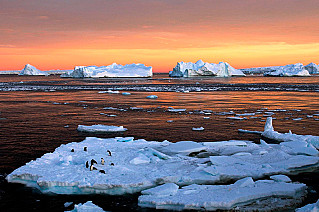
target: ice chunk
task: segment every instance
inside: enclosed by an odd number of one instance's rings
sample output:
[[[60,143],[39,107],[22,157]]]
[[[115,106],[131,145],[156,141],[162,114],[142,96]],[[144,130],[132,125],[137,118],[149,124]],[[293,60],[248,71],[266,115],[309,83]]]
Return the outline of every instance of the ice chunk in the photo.
[[[144,195],[148,195],[163,196],[168,196],[175,195],[177,192],[179,188],[179,186],[173,183],[166,183],[166,184],[158,186],[154,188],[148,189],[141,192],[143,196]]]
[[[226,119],[239,120],[244,120],[248,118],[236,117],[226,117]]]
[[[268,181],[259,181],[253,182],[252,178],[247,178],[230,185],[192,185],[179,188],[176,193],[169,196],[159,196],[155,194],[144,194],[138,198],[139,206],[159,209],[176,210],[240,210],[240,211],[247,210],[253,210],[252,202],[253,203],[258,206],[259,204],[259,209],[264,209],[264,205],[261,200],[261,199],[265,200],[273,198],[278,198],[278,201],[287,201],[286,198],[291,199],[289,203],[292,205],[297,202],[299,202],[299,199],[306,194],[306,186],[305,184]],[[268,210],[274,209],[279,206],[277,204],[268,205]]]
[[[129,96],[127,95],[131,95],[131,93],[127,92],[123,92],[122,95]]]
[[[72,202],[66,202],[65,204],[64,202],[64,207],[68,207],[72,205],[74,203]]]
[[[25,65],[24,69],[18,74],[21,75],[46,75],[44,76],[50,75],[46,72],[44,72],[39,70],[33,66],[29,64],[28,64],[26,65]]]
[[[193,127],[192,130],[195,131],[203,131],[204,129],[204,127],[201,127],[197,128]]]
[[[185,109],[179,109],[169,108],[168,111],[171,112],[184,112],[187,110]]]
[[[206,63],[201,60],[200,60],[195,63],[190,62],[186,63],[182,62],[178,62],[176,66],[173,70],[169,72],[169,76],[172,77],[190,77],[209,76],[222,77],[241,76],[245,76],[245,75],[242,71],[235,69],[225,62],[221,62],[218,64],[210,63]]]
[[[306,205],[306,206],[299,208],[294,211],[299,212],[319,212],[319,198],[318,201],[315,203]]]
[[[274,131],[274,129],[272,123],[272,117],[268,117],[265,124],[264,131]]]
[[[271,117],[268,117],[265,126],[265,130],[262,134],[263,137],[280,142],[300,141],[304,141],[312,145],[317,149],[319,149],[319,136],[305,135],[299,135],[291,133],[292,132],[286,133],[281,133],[274,131],[273,127],[272,126],[272,121]]]
[[[150,95],[145,98],[152,99],[157,99],[159,97],[155,95]]]
[[[274,176],[270,176],[270,180],[271,179],[277,182],[287,182],[287,183],[291,182],[291,180],[288,176],[284,175],[272,175]]]
[[[69,212],[103,212],[104,210],[98,206],[92,203],[94,202],[91,201],[87,201],[86,203],[82,204],[83,203],[77,204],[75,204],[74,209],[71,211]]]
[[[62,74],[61,77],[69,77],[78,78],[93,77],[97,78],[106,77],[152,77],[153,73],[152,72],[152,67],[148,67],[143,64],[137,64],[119,65],[115,63],[111,64],[113,65],[97,67],[98,66],[76,66],[73,71],[73,72]]]
[[[136,165],[141,164],[150,163],[150,157],[149,159],[146,155],[142,154],[139,154],[138,157],[136,157],[130,161],[131,164],[135,164]]]
[[[103,125],[97,124],[99,125],[84,126],[86,125],[78,125],[77,131],[78,130],[79,131],[95,133],[110,132],[122,132],[128,130],[122,126],[115,126]]]

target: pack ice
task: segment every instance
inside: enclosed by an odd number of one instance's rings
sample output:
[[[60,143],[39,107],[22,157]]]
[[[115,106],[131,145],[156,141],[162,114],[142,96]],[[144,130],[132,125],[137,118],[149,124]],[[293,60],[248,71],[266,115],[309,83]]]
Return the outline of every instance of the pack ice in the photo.
[[[49,74],[43,71],[38,70],[38,69],[33,66],[29,64],[26,64],[23,70],[20,70],[22,71],[18,74],[21,75],[42,75],[46,76],[49,75]]]
[[[178,62],[175,68],[173,68],[173,71],[170,71],[169,74],[170,77],[192,77],[209,76],[222,77],[241,76],[245,76],[245,75],[242,71],[235,69],[227,63],[225,62],[221,62],[218,64],[203,62],[202,60],[198,60],[196,63],[188,62],[187,63],[183,62]]]
[[[123,65],[125,66],[118,64],[114,63],[111,65],[97,67],[99,66],[76,66],[72,72],[63,74],[62,73],[61,77],[85,78],[88,77],[98,78],[105,77],[152,77],[152,67],[148,67],[143,64],[131,64]]]

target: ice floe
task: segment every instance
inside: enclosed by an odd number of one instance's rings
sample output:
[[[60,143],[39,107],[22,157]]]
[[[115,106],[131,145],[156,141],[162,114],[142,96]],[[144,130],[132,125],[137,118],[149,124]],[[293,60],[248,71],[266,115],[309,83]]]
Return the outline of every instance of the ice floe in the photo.
[[[156,95],[150,95],[145,98],[152,99],[157,99],[159,97]]]
[[[268,139],[275,140],[279,142],[293,142],[291,141],[300,142],[304,142],[308,143],[307,147],[314,147],[317,149],[319,149],[319,136],[307,135],[300,135],[294,134],[290,132],[286,133],[280,133],[276,131],[274,131],[274,129],[272,125],[272,118],[270,117],[268,117],[266,123],[264,133],[263,131],[262,136]]]
[[[277,174],[292,174],[312,170],[319,165],[319,157],[309,155],[304,152],[292,151],[290,147],[278,144],[268,144],[264,142],[257,144],[250,141],[239,141],[235,140],[216,142],[204,142],[182,141],[174,143],[167,141],[160,142],[148,141],[142,139],[136,140],[132,137],[119,137],[106,139],[94,138],[86,138],[83,142],[61,145],[52,153],[48,153],[37,159],[15,170],[7,176],[7,181],[25,184],[36,188],[45,193],[50,192],[58,194],[85,194],[100,193],[116,195],[139,192],[143,190],[167,183],[174,183],[180,186],[195,184],[215,184],[248,177],[256,179]],[[88,167],[93,160],[92,172]]]
[[[195,131],[203,131],[204,129],[204,127],[200,127],[196,128],[197,127],[193,127],[192,130]]]
[[[49,75],[49,74],[43,71],[38,70],[38,69],[33,66],[29,64],[26,64],[24,68],[19,74],[20,75],[42,75],[46,76]]]
[[[85,78],[88,77],[98,78],[105,77],[152,77],[153,73],[152,72],[152,67],[148,67],[143,64],[134,64],[120,65],[115,63],[111,64],[113,65],[97,67],[99,66],[76,66],[73,71],[73,72],[62,74],[61,77]]]
[[[221,62],[218,64],[203,62],[202,60],[198,60],[196,63],[188,62],[189,63],[182,62],[178,62],[176,66],[173,70],[169,72],[169,76],[172,77],[192,77],[209,76],[222,77],[241,76],[245,76],[245,75],[242,71],[235,69],[227,63],[225,62]]]
[[[241,211],[246,210],[253,210],[255,206],[248,206],[256,203],[255,207],[264,210],[264,204],[262,199],[281,198],[290,198],[297,202],[299,198],[305,195],[306,184],[296,183],[277,182],[273,180],[261,180],[253,182],[253,178],[249,177],[237,181],[233,184],[227,185],[195,185],[195,184],[183,187],[179,189],[175,186],[171,185],[165,185],[147,190],[143,191],[142,195],[139,197],[138,202],[139,206],[159,209],[180,210],[206,210],[210,211],[215,210],[237,210]],[[279,207],[275,204],[270,204],[266,209],[270,210]]]
[[[104,210],[98,206],[93,203],[92,201],[88,201],[85,203],[75,204],[74,209],[68,212],[104,212]]]
[[[303,207],[299,208],[294,211],[299,212],[319,212],[319,198],[318,201],[315,203],[309,204]]]
[[[115,126],[103,125],[100,124],[96,125],[87,126],[83,125],[78,125],[77,131],[88,132],[94,133],[101,132],[122,132],[128,130],[122,126]],[[111,116],[110,114],[109,116]]]

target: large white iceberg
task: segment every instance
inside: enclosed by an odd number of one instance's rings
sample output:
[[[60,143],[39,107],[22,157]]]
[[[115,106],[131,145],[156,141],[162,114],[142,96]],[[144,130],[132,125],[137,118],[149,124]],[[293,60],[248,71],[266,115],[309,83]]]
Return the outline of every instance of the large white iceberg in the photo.
[[[255,68],[239,69],[242,71],[247,74],[262,74],[265,76],[280,76],[284,77],[299,76],[310,76],[310,74],[314,73],[318,67],[314,64],[310,64],[306,66],[304,66],[300,63],[295,63],[297,64],[291,64],[283,66],[260,67]]]
[[[76,66],[72,72],[63,74],[62,73],[61,77],[85,78],[90,77],[96,78],[109,77],[152,77],[153,73],[152,72],[152,67],[148,67],[143,64],[130,64],[124,65],[124,66],[119,64],[113,63],[112,65],[106,66]]]
[[[46,76],[49,75],[49,74],[43,71],[38,70],[38,69],[33,66],[29,64],[26,64],[24,68],[19,74],[20,75],[42,75]]]
[[[173,70],[169,72],[169,76],[172,77],[191,77],[210,76],[222,77],[241,76],[245,76],[245,74],[241,71],[234,68],[227,63],[225,62],[221,62],[218,64],[203,62],[202,60],[198,60],[196,63],[188,62],[187,63],[183,62],[178,62],[176,66]]]
[[[318,74],[319,72],[319,66],[314,63],[311,63],[309,64],[305,66],[304,66],[307,71],[311,74]]]
[[[158,209],[179,210],[203,210],[208,211],[217,210],[254,211],[263,210],[268,211],[282,207],[280,204],[292,205],[296,202],[300,202],[300,198],[305,195],[306,184],[295,183],[277,182],[273,180],[261,180],[254,182],[252,178],[248,177],[240,180],[230,185],[191,185],[180,188],[171,186],[169,187],[171,192],[168,191],[168,187],[160,186],[163,188],[155,188],[143,191],[138,200],[141,207],[149,207]],[[268,204],[270,203],[269,198],[276,204]],[[287,202],[287,199],[293,199],[294,201]],[[165,192],[162,191],[166,188]]]

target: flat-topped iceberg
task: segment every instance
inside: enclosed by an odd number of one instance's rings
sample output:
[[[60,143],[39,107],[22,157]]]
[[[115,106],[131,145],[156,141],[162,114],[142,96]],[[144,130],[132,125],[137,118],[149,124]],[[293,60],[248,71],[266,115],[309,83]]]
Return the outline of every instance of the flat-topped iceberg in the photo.
[[[90,77],[96,78],[109,77],[152,77],[153,73],[152,72],[152,67],[148,67],[143,64],[130,64],[124,65],[124,66],[119,64],[113,63],[112,65],[106,66],[76,66],[72,72],[63,74],[62,73],[61,77],[85,78]]]
[[[143,191],[138,200],[141,207],[149,207],[158,209],[177,210],[203,210],[207,211],[220,210],[250,211],[269,210],[277,209],[284,206],[292,205],[297,202],[301,202],[300,198],[306,194],[306,184],[295,183],[277,182],[273,180],[261,180],[253,182],[253,178],[249,177],[237,181],[233,184],[227,185],[190,185],[178,189],[178,186],[168,185],[170,186],[161,186]],[[277,203],[275,204],[269,204],[271,200]]]
[[[225,62],[221,62],[218,64],[203,62],[202,60],[198,60],[196,63],[188,62],[187,63],[183,62],[178,62],[175,68],[173,68],[173,71],[170,71],[169,74],[170,77],[194,77],[209,76],[222,77],[241,76],[245,76],[245,74],[241,71],[234,68],[227,63]]]
[[[304,65],[300,63],[295,63],[297,64],[291,64],[283,66],[260,67],[255,68],[239,69],[242,71],[247,74],[262,74],[265,76],[280,76],[284,77],[301,76],[309,76],[314,73],[318,72],[318,67],[316,64],[312,63],[305,66]]]
[[[49,75],[49,74],[43,71],[38,70],[38,69],[33,66],[29,64],[26,64],[24,68],[19,74],[20,75],[42,75],[46,76]]]
[[[58,194],[104,194],[119,195],[129,193],[134,193],[166,183],[174,183],[179,186],[195,184],[209,184],[224,183],[230,180],[236,180],[246,177],[251,177],[255,179],[276,174],[292,174],[312,170],[319,166],[319,157],[293,151],[293,148],[278,144],[267,144],[262,141],[260,145],[249,141],[229,141],[200,143],[191,141],[184,141],[173,143],[166,141],[162,142],[148,141],[142,139],[136,140],[131,137],[124,138],[118,137],[105,139],[95,138],[87,138],[83,141],[78,143],[74,142],[59,146],[53,153],[48,153],[37,159],[15,170],[7,176],[7,181],[25,184],[36,188],[45,193],[50,192]]]
[[[95,133],[110,132],[122,132],[128,130],[122,126],[115,126],[103,125],[99,124],[97,125],[86,126],[84,125],[78,125],[77,131],[87,132]]]

